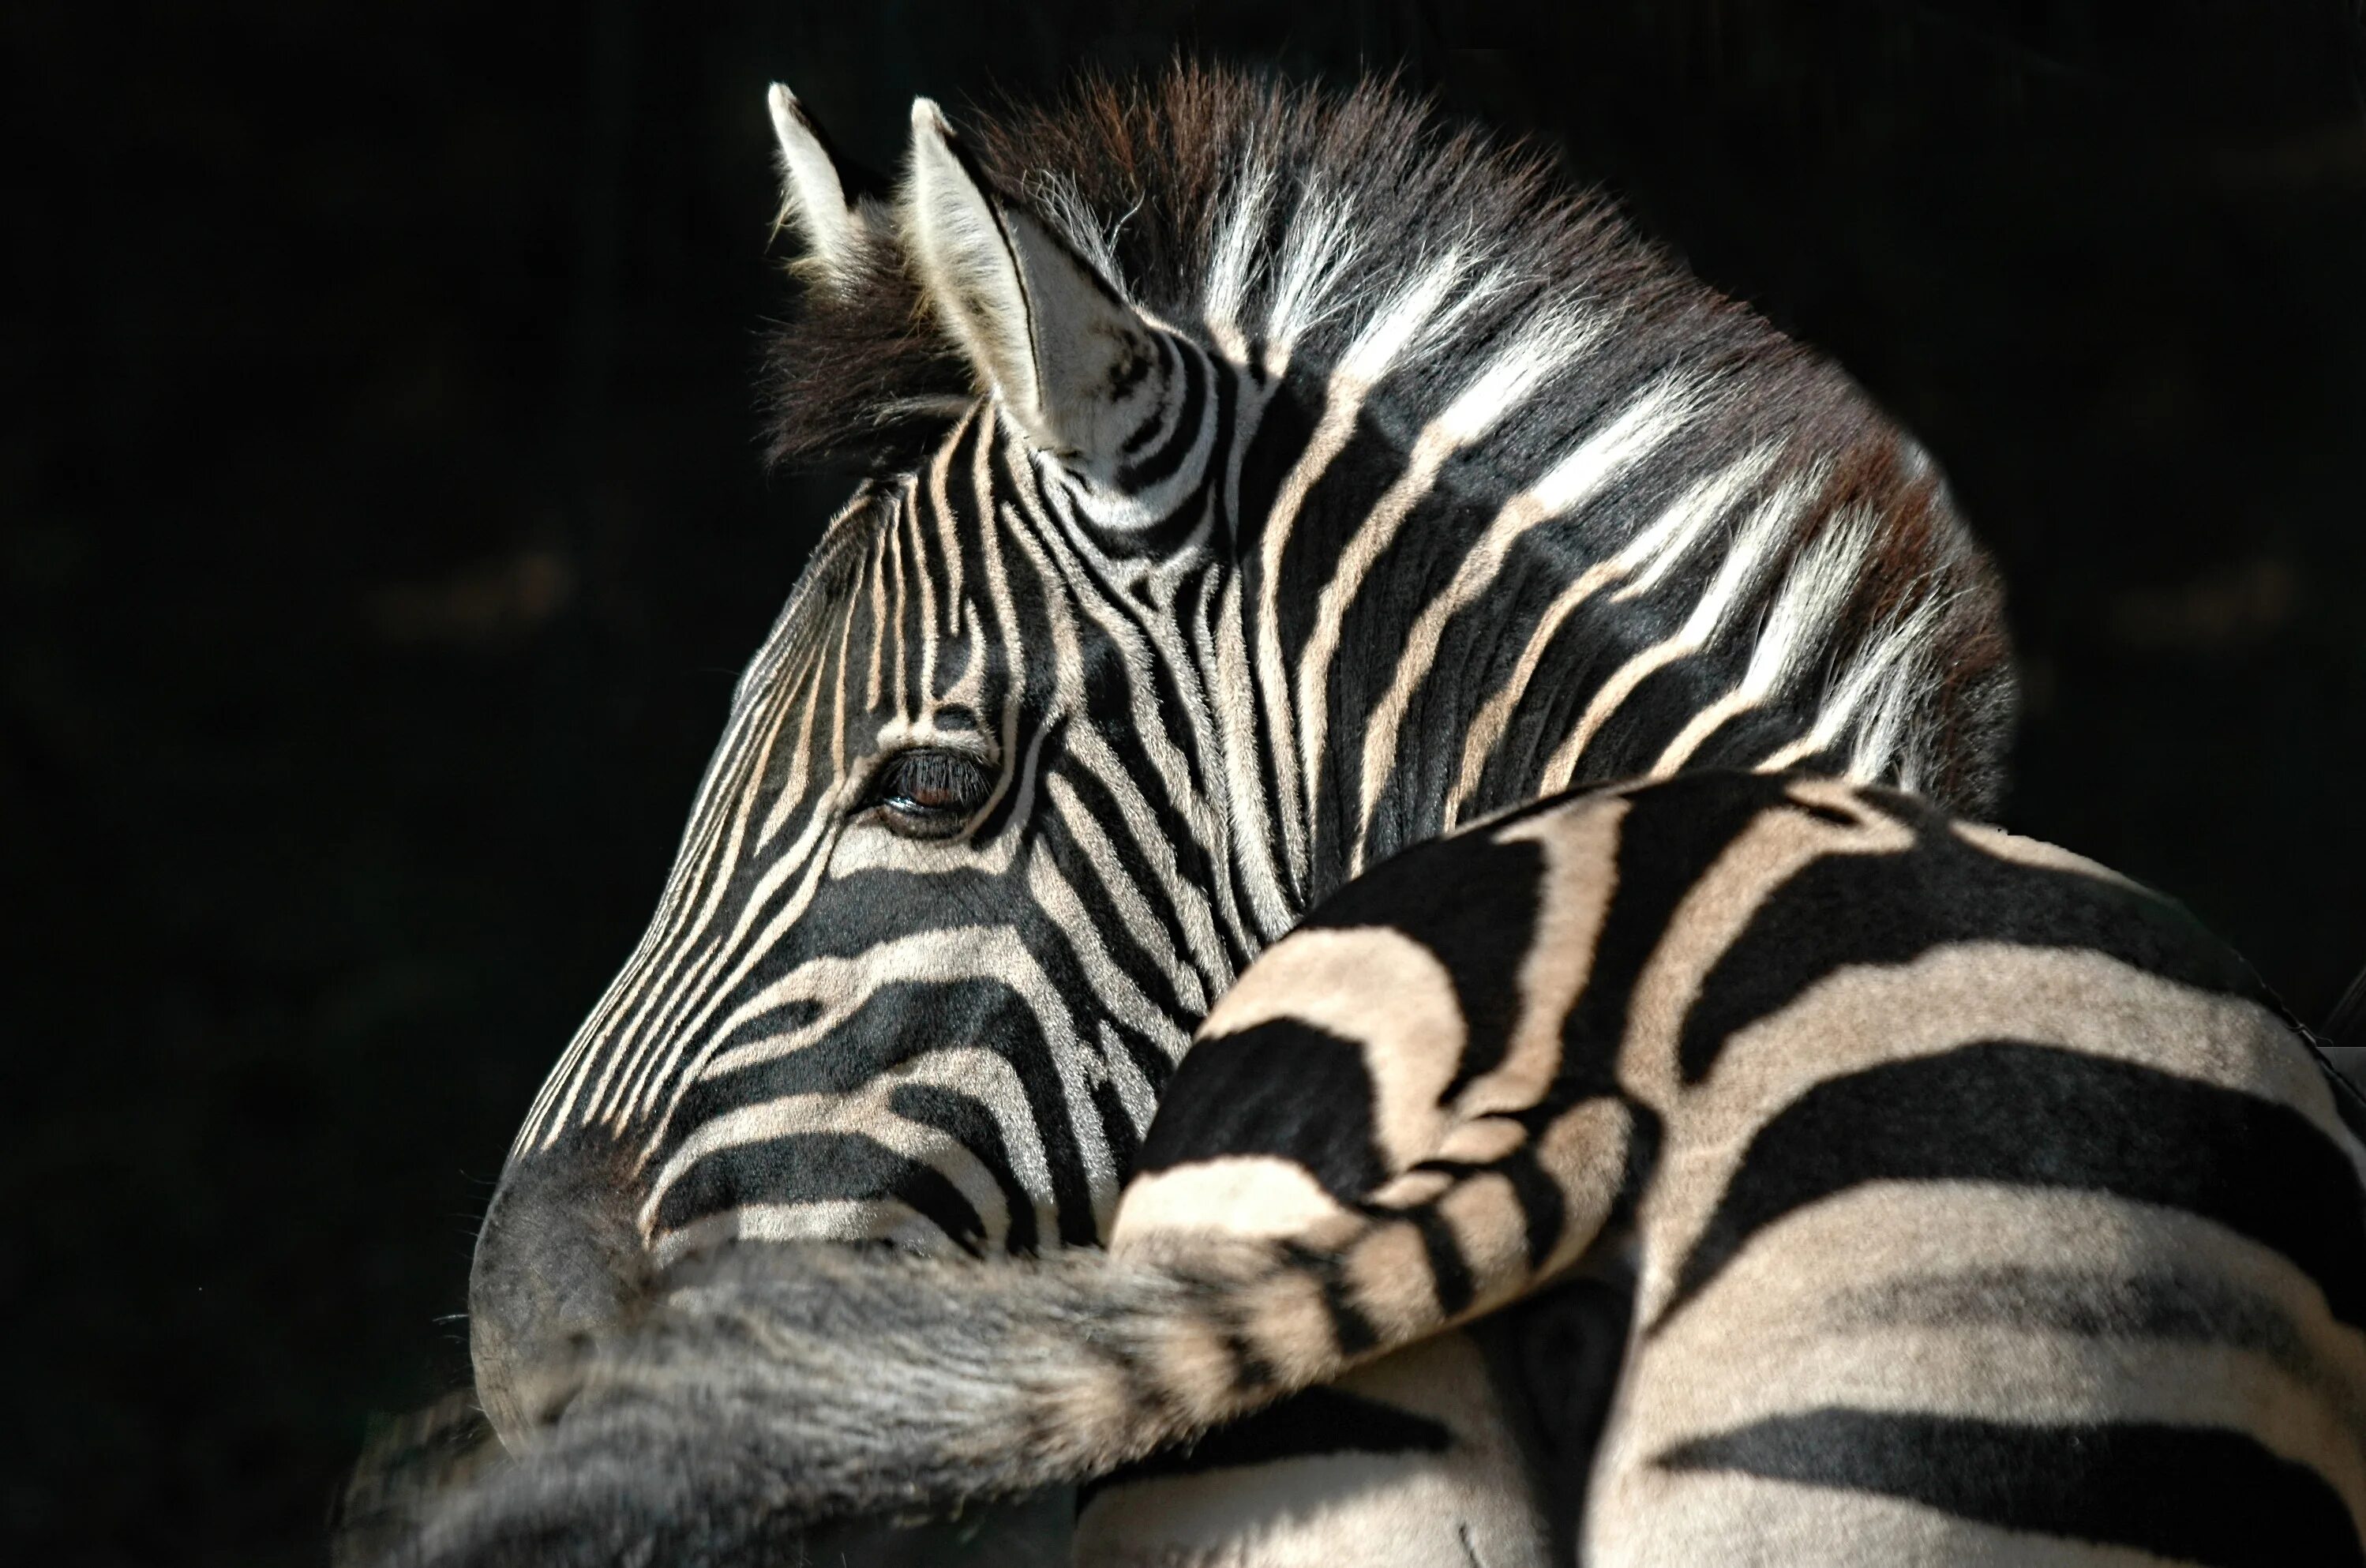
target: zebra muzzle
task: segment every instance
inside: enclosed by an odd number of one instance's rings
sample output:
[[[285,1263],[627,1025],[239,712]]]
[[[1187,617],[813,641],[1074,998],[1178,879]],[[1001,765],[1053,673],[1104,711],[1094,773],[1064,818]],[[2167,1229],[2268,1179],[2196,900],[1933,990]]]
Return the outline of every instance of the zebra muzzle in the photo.
[[[469,1284],[470,1345],[479,1397],[497,1434],[513,1451],[558,1417],[576,1393],[597,1341],[631,1320],[656,1292],[658,1275],[629,1211],[625,1183],[601,1163],[567,1150],[514,1159],[503,1176],[479,1236]]]

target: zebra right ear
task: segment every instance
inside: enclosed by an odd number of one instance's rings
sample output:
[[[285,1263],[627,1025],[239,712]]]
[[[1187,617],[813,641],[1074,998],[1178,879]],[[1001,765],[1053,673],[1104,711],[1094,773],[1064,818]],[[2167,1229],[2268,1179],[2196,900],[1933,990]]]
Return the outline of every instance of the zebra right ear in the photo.
[[[769,89],[768,104],[778,144],[784,189],[779,224],[794,223],[808,247],[799,265],[824,288],[841,293],[855,279],[861,253],[872,231],[872,219],[847,195],[839,167],[818,128],[787,86],[775,83]]]
[[[1149,321],[1094,267],[1025,206],[996,191],[961,150],[935,104],[924,98],[914,101],[911,174],[902,213],[907,249],[931,303],[985,383],[1036,446],[1072,468],[1114,486],[1127,444],[1161,414],[1176,359]]]

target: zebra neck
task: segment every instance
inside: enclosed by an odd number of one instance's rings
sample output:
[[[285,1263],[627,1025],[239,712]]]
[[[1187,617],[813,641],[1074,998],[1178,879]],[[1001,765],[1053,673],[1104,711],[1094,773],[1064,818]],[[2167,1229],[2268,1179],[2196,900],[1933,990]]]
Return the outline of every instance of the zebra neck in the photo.
[[[1946,669],[1921,662],[1955,622],[1995,617],[1995,588],[1923,458],[1830,367],[1796,364],[1797,385],[1754,389],[1749,398],[1669,375],[1616,377],[1552,400],[1583,412],[1571,431],[1530,410],[1470,412],[1495,372],[1485,367],[1425,420],[1343,398],[1336,376],[1321,395],[1277,398],[1260,421],[1244,465],[1240,560],[1256,610],[1252,643],[1276,838],[1298,910],[1388,854],[1485,814],[1575,785],[1701,766],[1826,765],[1833,772],[1923,788],[1977,810],[1982,786],[1932,773],[1943,738],[1910,717],[1931,704],[1963,706],[1967,726],[2002,728],[2011,687],[2000,641]]]

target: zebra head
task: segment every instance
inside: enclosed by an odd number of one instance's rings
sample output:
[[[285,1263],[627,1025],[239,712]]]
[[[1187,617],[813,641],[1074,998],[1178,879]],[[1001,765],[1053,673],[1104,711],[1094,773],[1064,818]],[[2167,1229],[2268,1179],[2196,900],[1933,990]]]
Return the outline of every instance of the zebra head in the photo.
[[[1839,375],[1654,255],[1597,200],[1554,197],[1537,164],[1502,157],[1376,88],[1335,100],[1186,70],[1130,98],[1113,90],[961,140],[929,101],[915,103],[906,176],[890,197],[858,195],[790,94],[772,96],[806,306],[778,350],[782,456],[860,455],[870,464],[742,681],[648,933],[549,1077],[518,1138],[479,1239],[470,1299],[480,1395],[506,1437],[550,1414],[572,1347],[632,1314],[664,1271],[732,1244],[811,1239],[994,1254],[1098,1240],[1167,1074],[1208,1006],[1316,898],[1393,849],[1567,784],[1697,764],[1813,767],[1911,784],[1977,807],[1993,779],[2009,690],[1994,589],[1926,463]]]
[[[762,650],[740,680],[659,907],[640,945],[551,1077],[517,1142],[479,1244],[471,1300],[480,1389],[505,1432],[533,1417],[517,1372],[625,1313],[651,1277],[686,1254],[749,1239],[822,1239],[990,1252],[1096,1240],[1166,1072],[1199,1019],[1263,936],[1281,895],[1231,886],[1222,749],[1200,732],[1213,704],[1200,663],[1177,649],[1237,450],[1239,412],[1256,389],[1189,337],[1132,305],[1043,220],[989,183],[927,99],[915,104],[909,178],[894,206],[849,198],[816,130],[785,88],[771,100],[817,314],[873,309],[909,284],[984,395],[931,399],[922,413],[942,428],[918,460],[864,481],[828,528]]]

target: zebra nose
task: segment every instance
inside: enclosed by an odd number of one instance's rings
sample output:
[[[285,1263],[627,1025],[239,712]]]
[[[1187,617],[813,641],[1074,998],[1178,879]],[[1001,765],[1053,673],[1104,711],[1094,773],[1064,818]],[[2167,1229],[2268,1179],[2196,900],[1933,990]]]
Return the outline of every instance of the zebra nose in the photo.
[[[575,1151],[552,1150],[513,1160],[500,1182],[477,1242],[469,1287],[470,1347],[479,1400],[504,1445],[513,1450],[564,1410],[597,1337],[632,1314],[653,1288],[654,1271],[631,1213],[627,1191],[605,1163]]]

